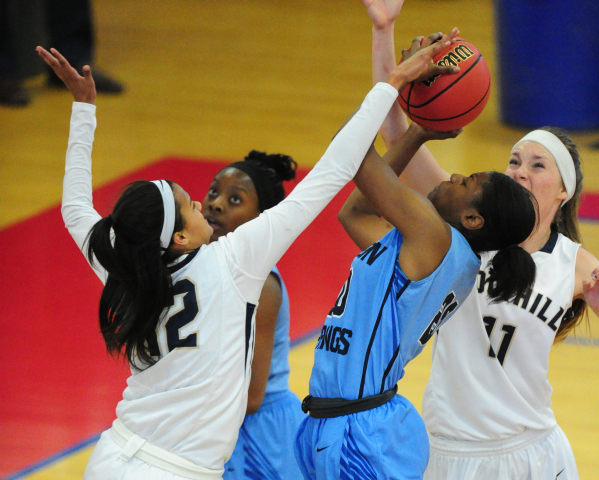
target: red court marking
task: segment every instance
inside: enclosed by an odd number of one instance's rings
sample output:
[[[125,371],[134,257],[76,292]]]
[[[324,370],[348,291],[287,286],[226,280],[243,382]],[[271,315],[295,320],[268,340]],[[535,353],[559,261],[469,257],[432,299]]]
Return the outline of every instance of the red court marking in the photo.
[[[1,322],[0,349],[2,394],[0,398],[0,477],[28,466],[89,437],[108,427],[115,417],[115,408],[122,395],[130,371],[107,356],[98,328],[97,309],[102,287],[65,229],[57,206],[0,232],[0,263],[3,273],[0,277]],[[290,292],[291,312],[291,339],[297,338],[322,324],[348,274],[350,261],[358,251],[348,238],[335,217],[351,189],[349,185],[297,240],[278,264]],[[160,161],[94,191],[95,206],[101,214],[106,215],[125,184],[138,179],[168,178],[180,184],[196,199],[203,200],[211,179],[227,162],[196,161],[172,158]],[[303,178],[308,171],[302,169],[297,177]]]
[[[586,192],[581,195],[581,201],[578,213],[578,217],[581,219],[595,220],[599,220],[599,193],[586,193]]]

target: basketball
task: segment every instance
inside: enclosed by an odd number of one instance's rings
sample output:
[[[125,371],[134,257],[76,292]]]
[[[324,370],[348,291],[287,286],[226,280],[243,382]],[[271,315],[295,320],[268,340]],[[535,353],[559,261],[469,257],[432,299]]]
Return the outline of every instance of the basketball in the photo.
[[[432,61],[438,65],[450,65],[459,66],[461,72],[451,75],[439,75],[422,82],[409,84],[401,93],[398,99],[399,104],[409,118],[426,128],[438,131],[449,131],[458,129],[472,122],[483,110],[488,100],[491,86],[489,69],[485,59],[475,46],[461,38],[457,37],[457,41],[435,55]]]

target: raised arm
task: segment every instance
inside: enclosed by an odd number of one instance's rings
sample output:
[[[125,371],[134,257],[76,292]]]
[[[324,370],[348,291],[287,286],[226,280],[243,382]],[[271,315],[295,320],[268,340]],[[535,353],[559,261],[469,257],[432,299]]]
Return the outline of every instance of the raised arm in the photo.
[[[394,29],[395,21],[401,10],[404,0],[360,0],[365,6],[373,24],[372,35],[372,72],[373,84],[384,81],[397,64],[395,53],[394,38]],[[398,103],[394,103],[380,129],[381,136],[388,149],[408,128],[407,117],[403,113]]]
[[[65,176],[63,182],[63,194],[61,211],[65,225],[79,248],[83,251],[85,239],[93,226],[102,217],[93,209],[92,188],[91,155],[96,125],[95,106],[96,91],[90,67],[86,65],[83,69],[84,77],[80,76],[77,72],[59,52],[54,49],[49,52],[41,47],[37,47],[36,51],[63,81],[74,97],[70,126],[70,130],[65,165]],[[96,264],[93,270],[105,284],[107,276],[105,270]]]
[[[415,152],[429,139],[454,136],[460,132],[441,134],[425,130],[414,124],[408,130],[386,154],[386,161],[381,158],[372,146],[354,180],[359,189],[354,190],[341,211],[339,217],[344,227],[359,247],[363,249],[381,238],[390,228],[395,227],[401,232],[403,239],[400,261],[404,273],[412,280],[419,280],[429,275],[437,268],[451,245],[451,233],[448,225],[439,215],[434,207],[427,198],[399,181],[397,177],[408,164]],[[379,213],[385,219],[379,218]]]
[[[359,248],[364,249],[381,238],[392,228],[397,225],[390,223],[388,215],[379,212],[363,194],[360,190],[355,189],[345,203],[337,216],[350,237]],[[383,158],[396,176],[400,176],[411,163],[416,153],[421,150],[425,142],[431,140],[441,140],[455,137],[461,133],[461,129],[450,132],[437,132],[425,129],[413,122],[407,130],[386,153]],[[377,152],[370,152],[373,156]],[[387,220],[383,219],[382,214]]]
[[[401,232],[403,238],[399,261],[402,269],[410,280],[418,281],[428,276],[438,267],[451,245],[451,231],[449,226],[440,216],[427,198],[399,181],[394,172],[378,154],[372,147],[355,178],[356,185],[377,211],[391,224]]]
[[[365,7],[373,23],[372,38],[372,74],[374,83],[384,80],[388,74],[394,67],[396,62],[394,42],[394,31],[395,21],[401,10],[404,0],[361,0]],[[442,169],[426,146],[422,146],[415,155],[412,161],[405,170],[401,178],[405,184],[426,195],[435,186],[441,182],[449,179],[449,174]],[[380,130],[385,145],[389,148],[405,133],[408,127],[408,119],[397,103],[391,109]],[[441,33],[435,33],[424,40],[423,47],[441,39]],[[420,42],[422,36],[414,40]]]

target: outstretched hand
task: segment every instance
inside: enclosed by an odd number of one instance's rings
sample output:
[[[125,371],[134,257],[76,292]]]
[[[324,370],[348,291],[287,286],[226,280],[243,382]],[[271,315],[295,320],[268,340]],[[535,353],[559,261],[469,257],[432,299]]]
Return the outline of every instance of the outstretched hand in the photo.
[[[425,39],[421,36],[414,39],[409,49],[402,50],[402,63],[405,62],[421,51],[433,45],[441,44],[445,46],[436,51],[436,53],[452,43],[455,43],[456,38],[459,34],[459,30],[456,26],[449,34],[444,35],[440,32],[436,32]],[[452,65],[441,66],[436,64],[431,61],[426,72],[414,81],[421,81],[426,80],[434,76],[459,73],[459,67]]]
[[[378,29],[384,29],[392,25],[399,14],[403,5],[404,0],[360,0],[366,8],[375,28]]]
[[[37,46],[36,51],[45,62],[52,68],[55,73],[64,83],[73,96],[75,101],[86,103],[95,104],[96,90],[90,67],[86,65],[83,68],[83,76],[80,75],[56,49],[51,48],[49,52],[40,46]]]
[[[429,37],[422,43],[423,37],[418,37],[412,41],[412,45],[409,50],[404,51],[402,62],[390,73],[387,82],[399,90],[402,90],[407,83],[425,80],[436,75],[451,74],[459,72],[459,67],[451,66],[440,66],[433,63],[432,60],[434,56],[455,41],[455,39],[459,33],[459,29],[455,28],[449,34],[444,36],[438,41],[440,34],[434,34]]]
[[[599,312],[599,268],[595,268],[591,274],[591,280],[583,280],[582,284],[584,296],[587,303],[596,313]]]

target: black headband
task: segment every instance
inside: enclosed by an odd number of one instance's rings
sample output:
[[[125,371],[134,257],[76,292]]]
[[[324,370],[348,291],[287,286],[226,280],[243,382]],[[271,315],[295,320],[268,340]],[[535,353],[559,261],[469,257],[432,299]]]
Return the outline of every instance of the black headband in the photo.
[[[259,208],[260,212],[273,207],[276,203],[273,193],[273,189],[269,187],[269,182],[265,177],[264,173],[247,161],[241,161],[230,164],[226,168],[233,167],[245,173],[249,176],[255,187],[259,202]]]

